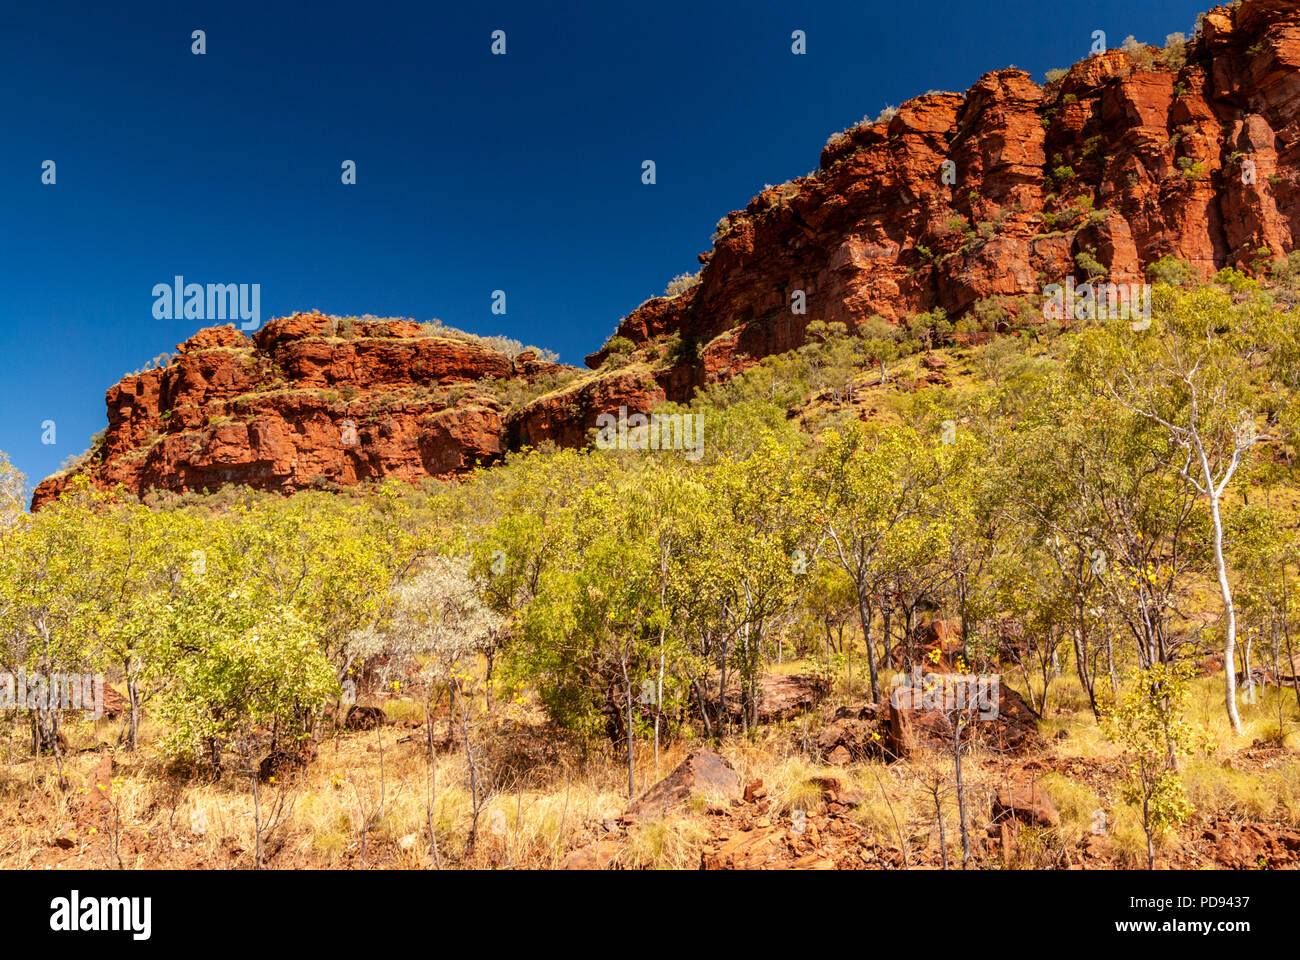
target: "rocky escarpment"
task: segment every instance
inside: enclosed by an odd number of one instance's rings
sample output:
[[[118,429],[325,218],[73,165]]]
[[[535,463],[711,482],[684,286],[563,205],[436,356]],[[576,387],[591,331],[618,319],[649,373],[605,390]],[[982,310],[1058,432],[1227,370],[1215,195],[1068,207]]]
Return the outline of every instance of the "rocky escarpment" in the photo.
[[[1183,48],[1135,48],[1094,55],[1042,88],[1025,72],[1009,68],[984,75],[966,94],[931,93],[906,102],[891,116],[832,137],[814,173],[765,191],[721,221],[714,248],[701,256],[700,284],[680,296],[649,300],[621,322],[616,335],[640,346],[674,336],[690,343],[684,360],[657,372],[657,381],[670,399],[686,399],[695,387],[727,376],[765,356],[799,346],[811,321],[841,322],[852,329],[874,315],[893,322],[940,307],[952,318],[983,302],[993,306],[983,316],[1033,315],[1045,284],[1104,271],[1113,282],[1144,280],[1146,267],[1168,255],[1184,260],[1204,276],[1227,266],[1249,269],[1292,250],[1300,216],[1300,5],[1282,0],[1248,0],[1204,15],[1198,36]],[[586,360],[595,369],[611,355],[609,345]]]
[[[107,392],[108,428],[88,459],[73,470],[46,479],[34,492],[34,509],[59,495],[74,475],[85,472],[99,486],[123,485],[137,495],[149,490],[200,491],[232,483],[288,493],[314,485],[351,484],[373,478],[449,477],[496,460],[505,450],[507,403],[502,397],[501,384],[527,388],[562,370],[526,351],[512,358],[472,339],[429,335],[420,324],[401,320],[345,321],[319,314],[299,314],[271,321],[251,338],[231,326],[204,329],[178,347],[179,353],[165,367],[127,376]]]
[[[251,340],[231,328],[198,333],[167,368],[129,376],[108,392],[109,427],[103,441],[76,471],[140,494],[149,489],[198,490],[232,482],[288,492],[322,482],[353,483],[371,477],[447,477],[495,460],[507,447],[586,444],[598,416],[623,406],[640,413],[665,400],[687,400],[697,387],[729,377],[766,356],[800,346],[814,320],[857,328],[873,316],[939,337],[937,310],[989,333],[1038,320],[1043,287],[1071,276],[1138,282],[1152,263],[1170,255],[1206,276],[1227,265],[1254,271],[1291,251],[1300,228],[1300,6],[1292,0],[1247,0],[1206,13],[1194,40],[1165,48],[1134,47],[1091,56],[1041,87],[1025,72],[1009,68],[984,75],[965,93],[930,93],[906,102],[894,114],[832,136],[814,173],[765,191],[721,220],[713,249],[701,255],[698,283],[675,296],[650,299],[622,320],[607,346],[587,358],[590,374],[562,377],[527,354],[512,359],[470,339],[421,336],[418,324],[362,324],[339,337],[338,320],[313,314],[273,321]],[[59,494],[72,474],[59,474],[37,487],[34,507]],[[505,397],[488,383],[523,385]]]

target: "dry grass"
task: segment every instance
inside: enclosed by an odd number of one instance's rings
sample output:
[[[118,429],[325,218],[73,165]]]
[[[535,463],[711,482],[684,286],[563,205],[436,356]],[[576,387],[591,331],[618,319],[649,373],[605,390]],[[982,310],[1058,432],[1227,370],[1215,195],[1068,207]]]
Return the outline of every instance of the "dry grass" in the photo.
[[[267,843],[267,866],[282,868],[426,868],[434,864],[428,828],[431,820],[441,866],[451,868],[554,867],[571,851],[605,835],[600,823],[620,816],[628,802],[626,760],[606,747],[585,757],[554,740],[537,719],[505,722],[482,735],[479,760],[491,783],[475,819],[464,748],[444,746],[436,756],[437,789],[430,805],[427,747],[419,703],[394,697],[383,704],[391,725],[376,731],[344,732],[322,743],[316,760],[298,778],[259,789],[262,815],[281,802],[292,810]],[[252,868],[256,849],[251,782],[231,769],[218,780],[184,777],[166,768],[153,746],[162,730],[146,721],[137,753],[108,749],[120,729],[113,723],[76,720],[65,727],[71,747],[64,764],[69,788],[61,790],[53,759],[28,756],[25,727],[14,717],[0,736],[0,868],[116,867],[111,837],[115,820],[122,826],[118,852],[123,866]],[[735,767],[743,783],[763,779],[773,818],[816,809],[823,799],[818,777],[834,777],[863,797],[850,816],[879,844],[907,848],[909,857],[937,851],[938,833],[931,784],[937,784],[950,863],[961,857],[951,757],[922,751],[904,763],[863,762],[848,768],[826,767],[804,752],[804,724],[797,720],[724,741],[717,748]],[[1290,692],[1265,691],[1258,704],[1243,707],[1243,735],[1232,735],[1223,718],[1217,678],[1197,682],[1190,719],[1207,729],[1209,748],[1184,762],[1180,775],[1197,814],[1300,825],[1300,763],[1290,739],[1300,724]],[[1123,755],[1098,729],[1072,676],[1055,679],[1044,729],[1047,763],[1089,772],[1084,778],[1044,770],[1035,774],[1062,814],[1055,831],[1023,831],[1013,866],[1053,866],[1091,830],[1097,809],[1106,814],[1105,843],[1119,864],[1145,865],[1145,841],[1136,812],[1118,801]],[[698,865],[709,822],[703,801],[658,819],[630,826],[617,859],[622,867],[687,869]],[[1017,764],[974,747],[964,765],[971,834],[983,831],[993,793]],[[638,794],[670,772],[697,743],[687,740],[661,747],[657,761],[651,743],[637,744],[635,778]],[[115,762],[112,796],[91,797],[87,782],[110,754]],[[806,736],[812,741],[826,714],[811,715]]]

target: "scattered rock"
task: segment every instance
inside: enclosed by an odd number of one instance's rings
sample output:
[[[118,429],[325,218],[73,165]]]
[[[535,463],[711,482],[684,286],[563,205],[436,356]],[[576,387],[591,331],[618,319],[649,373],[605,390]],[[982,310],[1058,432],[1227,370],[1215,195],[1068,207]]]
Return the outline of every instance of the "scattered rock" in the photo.
[[[316,745],[309,740],[303,747],[296,749],[278,749],[273,751],[264,758],[258,766],[258,781],[265,783],[287,781],[303,771],[316,756]]]
[[[715,799],[742,798],[743,792],[739,775],[727,760],[712,750],[705,748],[691,753],[681,764],[629,806],[628,812],[641,817],[657,816],[686,804],[693,795],[700,794]]]
[[[383,726],[387,721],[384,711],[379,707],[354,704],[349,709],[344,722],[344,728],[352,730],[369,730],[379,726]]]
[[[574,850],[565,857],[559,865],[560,869],[569,870],[608,869],[616,863],[622,845],[614,839],[602,839]]]
[[[801,717],[824,699],[829,689],[826,678],[808,674],[763,674],[756,679],[758,706],[757,719],[759,723],[777,723]],[[743,698],[738,687],[733,687],[729,679],[726,700],[727,715],[736,723],[743,718]],[[717,674],[712,677],[712,688],[716,700]]]
[[[1060,826],[1060,817],[1056,805],[1039,783],[1021,784],[999,784],[992,806],[991,821],[996,824],[1004,824],[1012,820],[1017,820],[1026,825],[1050,828]]]
[[[880,753],[880,735],[878,727],[879,708],[874,704],[864,704],[859,706],[838,708],[832,721],[819,732],[816,743],[818,753],[829,763],[842,766]]]
[[[994,749],[1012,754],[1019,754],[1044,744],[1038,732],[1036,716],[1018,692],[999,682],[997,689],[998,699],[996,716],[981,720],[977,711],[963,730],[963,738],[977,739]],[[923,739],[936,746],[950,746],[954,731],[947,711],[910,706],[908,696],[896,696],[892,694],[888,697],[886,734],[884,747],[888,756],[907,757]]]
[[[925,369],[932,371],[941,371],[946,369],[947,361],[941,356],[932,352],[928,352],[922,356],[920,362]]]
[[[957,657],[962,648],[961,622],[954,620],[935,620],[916,626],[907,642],[893,648],[892,655],[895,663],[899,666],[918,664],[928,671],[947,673],[957,673]]]

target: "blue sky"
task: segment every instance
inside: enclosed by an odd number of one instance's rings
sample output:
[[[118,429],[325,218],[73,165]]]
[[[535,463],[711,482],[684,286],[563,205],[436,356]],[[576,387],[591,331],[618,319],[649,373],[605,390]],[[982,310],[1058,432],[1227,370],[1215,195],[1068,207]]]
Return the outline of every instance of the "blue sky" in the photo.
[[[600,345],[624,315],[682,271],[693,271],[718,219],[764,187],[810,171],[828,134],[928,89],[966,90],[983,72],[1013,64],[1036,75],[1087,56],[1092,30],[1103,29],[1113,47],[1128,34],[1159,44],[1170,31],[1190,32],[1201,0],[1098,0],[1088,3],[847,0],[843,2],[441,3],[68,3],[50,0],[0,8],[0,448],[35,482],[81,451],[105,423],[104,390],[206,324],[154,318],[152,288],[180,274],[193,283],[260,283],[262,321],[300,309],[432,318],[478,333],[500,333],[559,351],[572,364]],[[490,55],[491,33],[506,30],[507,55]],[[807,55],[789,51],[794,29],[807,31]],[[344,160],[357,162],[357,185],[340,183]],[[206,55],[190,53],[194,29],[206,31]],[[496,288],[507,294],[506,316],[490,313]],[[657,184],[641,184],[641,163],[657,164]],[[40,183],[45,160],[56,161],[56,184]],[[56,444],[42,445],[42,422],[56,423]]]

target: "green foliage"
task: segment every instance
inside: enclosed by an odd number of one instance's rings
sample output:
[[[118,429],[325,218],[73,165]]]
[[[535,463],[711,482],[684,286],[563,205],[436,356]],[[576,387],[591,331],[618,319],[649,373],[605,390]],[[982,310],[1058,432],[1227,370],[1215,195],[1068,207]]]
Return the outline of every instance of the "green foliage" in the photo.
[[[1153,846],[1173,827],[1185,821],[1192,812],[1183,784],[1176,772],[1179,758],[1190,756],[1199,740],[1195,730],[1183,719],[1186,709],[1191,668],[1185,664],[1174,666],[1156,664],[1134,673],[1125,691],[1117,699],[1102,725],[1107,735],[1123,747],[1129,760],[1123,799],[1139,807],[1148,841],[1149,866],[1154,866]]]
[[[1181,31],[1167,35],[1165,45],[1158,57],[1167,69],[1176,71],[1181,69],[1186,63],[1187,38]]]
[[[887,365],[899,357],[902,329],[878,316],[871,316],[856,330],[863,342],[863,349],[868,357],[879,365],[882,383],[887,379]]]
[[[25,508],[28,492],[26,478],[10,462],[4,453],[0,451],[0,530],[7,529],[15,523]]]
[[[631,354],[636,348],[636,344],[628,338],[620,335],[614,335],[606,343],[604,348],[609,354],[614,355]]]
[[[131,685],[139,683],[161,698],[169,726],[166,745],[175,755],[219,760],[221,749],[266,727],[292,741],[309,733],[324,700],[353,663],[352,640],[359,628],[380,614],[390,586],[420,546],[406,519],[410,511],[393,486],[378,489],[369,501],[307,492],[286,500],[268,496],[217,508],[211,503],[154,509],[93,489],[79,477],[64,498],[17,525],[0,540],[7,576],[0,608],[9,614],[1,653],[8,665],[39,673],[118,670]]]
[[[1271,263],[1270,277],[1275,282],[1290,290],[1300,287],[1300,251],[1293,251],[1283,259],[1276,260]]]
[[[1199,180],[1204,179],[1206,172],[1204,165],[1198,161],[1194,161],[1189,157],[1184,156],[1178,158],[1176,165],[1182,172],[1184,177],[1189,180]]]
[[[223,584],[185,591],[157,611],[157,624],[166,631],[159,652],[159,665],[166,668],[172,685],[164,701],[163,715],[170,727],[164,746],[175,756],[207,759],[219,766],[222,749],[234,743],[245,743],[256,728],[273,728],[289,744],[306,738],[327,697],[337,690],[337,681],[310,628],[292,607],[279,606],[255,590]]]
[[[1084,273],[1089,281],[1104,276],[1108,273],[1108,269],[1096,259],[1095,250],[1090,248],[1075,253],[1075,263]]]
[[[1122,45],[1122,49],[1128,56],[1134,67],[1139,70],[1148,71],[1154,69],[1156,62],[1156,56],[1146,44],[1140,43],[1131,35],[1126,37]]]
[[[1161,691],[1153,706],[1134,694],[1115,709],[1114,735],[1137,762],[1132,799],[1147,804],[1153,838],[1183,814],[1175,778],[1151,758],[1183,748],[1177,665],[1224,640],[1229,618],[1206,617],[1221,551],[1248,641],[1259,657],[1275,660],[1296,586],[1294,529],[1261,507],[1258,489],[1291,486],[1291,458],[1263,452],[1294,450],[1300,313],[1289,297],[1290,260],[1277,264],[1272,285],[1226,270],[1216,283],[1187,287],[1191,269],[1171,257],[1158,262],[1151,324],[1102,320],[1048,343],[1024,334],[946,352],[948,389],[896,389],[889,380],[924,374],[910,355],[950,338],[954,324],[941,308],[904,318],[809,322],[805,343],[655,412],[701,418],[705,442],[698,460],[674,450],[524,450],[455,484],[395,482],[282,497],[229,487],[212,495],[152,493],[146,505],[76,480],[62,500],[28,516],[22,479],[0,459],[5,522],[0,528],[0,669],[108,671],[132,685],[162,723],[168,753],[215,765],[230,748],[293,742],[313,734],[345,682],[383,661],[399,683],[418,678],[429,703],[449,694],[485,710],[473,690],[490,675],[532,695],[555,727],[586,748],[753,728],[759,676],[774,660],[800,656],[844,690],[869,679],[879,694],[888,668],[907,664],[912,629],[925,617],[960,620],[966,665],[1022,678],[1035,710],[1056,698],[1057,668],[1075,670],[1088,705],[1105,714],[1111,677],[1144,670],[1132,690]],[[961,318],[966,330],[1004,329],[1016,304],[988,297]],[[673,337],[662,343],[670,359],[698,354],[700,344]],[[1206,463],[1219,498],[1206,496]]]
[[[1193,277],[1193,271],[1190,264],[1170,254],[1161,258],[1147,267],[1147,276],[1155,283],[1160,283],[1172,286],[1182,286],[1188,283]]]

